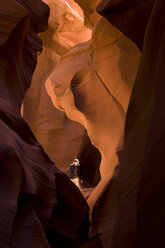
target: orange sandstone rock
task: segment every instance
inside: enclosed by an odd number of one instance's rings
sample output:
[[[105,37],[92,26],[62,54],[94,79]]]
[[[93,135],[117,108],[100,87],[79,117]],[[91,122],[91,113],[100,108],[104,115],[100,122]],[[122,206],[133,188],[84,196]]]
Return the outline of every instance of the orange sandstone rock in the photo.
[[[62,58],[46,82],[46,89],[55,107],[65,112],[69,119],[79,122],[85,127],[92,142],[99,150],[102,157],[102,161],[100,166],[101,176],[102,179],[90,197],[88,201],[91,208],[102,190],[113,174],[115,166],[118,164],[118,158],[116,152],[121,151],[123,146],[123,141],[125,118],[131,91],[138,67],[140,57],[140,53],[136,46],[120,32],[103,18],[97,22],[92,34],[92,39],[88,42],[77,45],[64,56]]]
[[[38,58],[38,63],[33,78],[32,84],[25,97],[24,102],[24,112],[23,116],[30,126],[33,132],[44,148],[52,160],[56,162],[57,166],[61,169],[66,171],[69,165],[72,161],[78,155],[84,132],[84,128],[79,124],[68,119],[64,112],[62,112],[55,108],[49,98],[45,89],[45,81],[46,79],[56,66],[62,54],[64,54],[72,47],[78,43],[88,40],[91,35],[91,31],[84,26],[82,11],[80,9],[73,1],[49,0],[44,1],[50,6],[50,13],[48,29],[46,32],[40,35],[43,41],[43,45],[44,45],[42,54]],[[72,8],[76,6],[76,11]]]

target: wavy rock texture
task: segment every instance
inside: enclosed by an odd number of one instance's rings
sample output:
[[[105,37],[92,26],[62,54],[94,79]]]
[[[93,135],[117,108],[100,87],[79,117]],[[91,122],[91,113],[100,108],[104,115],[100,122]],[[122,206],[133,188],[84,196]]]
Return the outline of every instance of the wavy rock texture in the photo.
[[[83,16],[81,9],[72,1],[70,1],[68,6],[65,1],[57,0],[44,0],[50,6],[50,13],[48,29],[45,33],[40,35],[43,41],[43,52],[39,57],[37,67],[34,74],[32,84],[26,95],[24,102],[24,112],[23,116],[31,128],[33,132],[51,159],[56,163],[58,167],[64,171],[68,169],[70,163],[78,156],[83,139],[84,133],[84,128],[79,124],[68,119],[65,114],[54,107],[45,90],[45,80],[53,70],[58,62],[61,56],[66,53],[69,49],[78,43],[88,40],[91,36],[91,31],[84,27]],[[77,12],[70,7],[76,8]]]
[[[128,103],[131,91],[138,67],[140,53],[136,46],[103,18],[97,22],[93,32],[91,41],[77,45],[64,56],[62,58],[57,66],[46,82],[47,91],[51,98],[54,105],[58,108],[65,112],[70,119],[77,121],[85,127],[92,142],[99,150],[102,157],[102,161],[100,166],[101,176],[101,181],[89,198],[88,202],[92,211],[94,204],[102,190],[113,174],[115,166],[119,163],[116,152],[121,150],[123,146],[123,139],[125,119]],[[65,75],[62,74],[65,70]]]
[[[104,172],[107,172],[101,163],[102,175],[102,181],[105,186],[98,198],[94,206],[92,218],[91,235],[94,237],[82,247],[98,246],[101,241],[101,247],[110,248],[123,248],[146,247],[150,248],[160,247],[164,247],[165,242],[164,233],[165,227],[164,210],[165,204],[164,191],[165,187],[164,174],[164,146],[164,81],[165,77],[164,68],[164,61],[165,47],[164,12],[165,4],[163,0],[156,0],[154,6],[151,16],[150,15],[154,1],[117,1],[102,1],[102,7],[110,6],[115,8],[112,16],[110,13],[109,21],[113,15],[114,24],[132,39],[141,49],[143,45],[143,39],[145,41],[139,70],[135,82],[128,110],[126,121],[126,131],[123,151],[118,153],[120,164],[116,170],[115,174],[111,179],[107,178],[107,184],[105,184]],[[87,43],[76,47],[69,52],[62,60],[47,82],[47,89],[55,105],[61,109],[66,111],[68,116],[73,119],[76,119],[81,123],[89,130],[98,131],[92,125],[92,121],[94,117],[94,111],[97,101],[93,101],[97,87],[96,80],[88,71],[96,67],[91,61],[94,57],[91,51],[91,43]],[[62,82],[60,76],[62,70],[68,67],[70,68],[70,72]],[[133,24],[139,18],[137,13],[146,13],[142,16],[142,22],[136,22],[138,32],[136,33],[133,28]],[[72,73],[69,64],[72,58],[80,63],[76,64],[77,68]],[[95,87],[91,87],[91,94],[87,94],[87,87],[95,81]],[[119,96],[114,96],[115,101],[117,99],[123,107],[123,102]],[[93,135],[92,143],[99,145],[99,140],[96,144],[96,135]],[[108,114],[104,111],[104,124],[105,126]],[[103,128],[96,133],[103,137]],[[91,198],[97,194],[98,187],[89,200],[91,205]],[[106,67],[102,59],[101,61],[105,72]],[[102,105],[107,97],[102,97]],[[113,76],[118,74],[113,70]],[[106,158],[111,166],[110,162],[110,158]],[[111,151],[112,146],[107,146]],[[105,137],[108,137],[107,129]],[[119,139],[116,134],[115,140]],[[118,19],[120,15],[124,17]],[[112,66],[108,66],[109,71]],[[133,63],[128,62],[129,66]],[[117,161],[113,163],[116,165]]]
[[[165,197],[163,193],[165,189],[165,179],[164,181],[165,170],[165,101],[164,101],[165,87],[164,83],[165,79],[164,63],[165,45],[165,17],[164,13],[165,3],[163,0],[156,0],[153,9],[146,31],[141,61],[135,84],[130,101],[127,117],[126,124],[125,145],[121,156],[117,184],[118,205],[117,210],[117,218],[112,247],[138,247],[147,248],[164,247],[165,243],[165,238],[164,234],[165,226],[165,216],[164,212],[165,206]]]
[[[165,37],[164,24],[164,9],[165,5],[164,1],[156,0],[147,27],[141,61],[138,73],[135,82],[128,110],[126,121],[126,131],[123,151],[119,155],[120,164],[116,172],[114,177],[108,184],[95,204],[93,212],[93,236],[97,233],[101,241],[102,247],[106,247],[119,248],[124,247],[128,248],[143,247],[164,247],[165,242],[164,233],[165,213],[164,215],[165,201],[163,192],[165,189],[164,172],[164,146],[165,148],[164,139],[164,86],[165,74],[163,69],[165,49],[164,41]],[[141,33],[134,42],[137,43],[144,38]],[[129,7],[131,7],[131,1]]]
[[[0,246],[5,248],[14,247],[20,248],[33,247],[45,248],[50,246],[46,237],[46,232],[50,243],[53,243],[53,247],[63,247],[63,245],[72,247],[76,244],[82,243],[87,237],[88,231],[88,208],[84,199],[77,188],[72,184],[67,176],[57,170],[53,163],[48,157],[33,135],[27,124],[20,116],[20,110],[23,98],[30,84],[31,80],[37,61],[37,53],[41,52],[42,48],[42,42],[36,33],[44,31],[48,24],[47,21],[49,14],[49,7],[40,0],[34,1],[31,0],[27,1],[2,0],[0,6],[0,65],[0,79],[1,83],[0,94],[0,162],[1,166],[0,177]],[[50,237],[52,234],[58,238],[54,240]],[[72,227],[69,226],[72,219]],[[81,205],[76,205],[78,201]]]

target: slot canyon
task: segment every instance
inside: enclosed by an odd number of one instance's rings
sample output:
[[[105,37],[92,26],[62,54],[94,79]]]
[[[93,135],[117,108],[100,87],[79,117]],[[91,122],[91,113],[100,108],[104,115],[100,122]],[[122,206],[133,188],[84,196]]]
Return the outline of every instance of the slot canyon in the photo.
[[[165,96],[165,24],[165,0],[159,0],[0,0],[0,132],[0,247],[5,248],[165,248]],[[80,174],[76,175],[77,182],[70,176],[74,162],[80,164]]]

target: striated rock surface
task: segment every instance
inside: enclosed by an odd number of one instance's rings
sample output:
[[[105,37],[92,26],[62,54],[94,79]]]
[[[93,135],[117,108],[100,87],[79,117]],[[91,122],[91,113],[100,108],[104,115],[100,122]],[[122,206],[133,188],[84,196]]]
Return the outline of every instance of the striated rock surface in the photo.
[[[83,125],[87,131],[92,143],[99,149],[102,157],[102,161],[100,166],[101,176],[101,181],[88,200],[91,210],[99,195],[113,174],[115,166],[119,163],[116,153],[122,149],[123,145],[123,138],[126,112],[131,91],[136,74],[140,57],[140,53],[136,46],[121,33],[103,18],[97,22],[93,31],[92,38],[89,42],[83,43],[76,46],[72,49],[62,58],[57,66],[46,82],[47,91],[51,98],[54,106],[65,112],[70,119],[77,121]],[[65,75],[62,73],[65,71]]]
[[[117,219],[112,248],[125,247],[130,248],[135,247],[150,248],[161,247],[165,247],[165,238],[164,234],[165,226],[165,197],[164,193],[165,187],[165,115],[165,100],[164,102],[165,87],[164,83],[165,79],[164,63],[165,47],[165,17],[164,13],[165,3],[163,0],[156,0],[153,9],[146,31],[141,61],[138,73],[135,81],[135,85],[131,97],[126,122],[125,142],[123,152],[120,159],[121,163],[119,167],[119,172],[117,180],[117,194],[118,196]]]
[[[82,10],[73,1],[49,0],[44,1],[50,6],[50,14],[48,27],[47,31],[40,35],[43,41],[43,45],[44,45],[42,54],[38,58],[38,63],[33,78],[32,84],[26,95],[24,102],[24,112],[23,116],[31,128],[33,132],[41,144],[52,160],[56,163],[58,167],[64,171],[68,169],[69,164],[73,161],[74,158],[78,156],[84,133],[84,128],[79,124],[68,119],[64,112],[60,111],[54,107],[45,89],[45,80],[53,70],[58,62],[61,56],[66,53],[69,49],[78,43],[88,40],[91,35],[91,31],[84,26]],[[73,7],[77,10],[72,9]]]
[[[0,162],[1,166],[0,171],[0,247],[8,248],[11,247],[24,248],[34,247],[43,248],[50,247],[50,243],[53,242],[53,246],[60,247],[66,244],[67,247],[82,243],[87,237],[88,233],[88,207],[84,199],[77,188],[73,185],[67,176],[60,172],[46,154],[35,138],[26,122],[21,118],[20,111],[23,98],[30,84],[31,80],[37,61],[37,54],[41,52],[42,48],[42,43],[37,33],[44,31],[48,25],[47,21],[49,14],[49,7],[40,0],[35,1],[31,0],[26,1],[2,0],[0,6],[0,80],[1,84],[0,91]],[[53,234],[58,238],[54,241],[48,236]],[[68,225],[72,220],[72,226]],[[76,205],[79,201],[79,206]],[[60,206],[65,206],[65,209]]]
[[[131,97],[126,120],[126,129],[124,147],[123,151],[119,154],[120,165],[116,171],[115,175],[107,185],[94,206],[93,215],[92,234],[97,233],[101,242],[102,247],[122,248],[149,247],[147,248],[164,247],[165,241],[164,230],[165,216],[164,212],[165,204],[164,190],[165,190],[164,170],[165,166],[164,149],[165,145],[164,140],[164,109],[165,105],[164,98],[164,82],[165,78],[164,67],[164,62],[165,46],[164,13],[165,3],[161,0],[156,0],[147,27],[144,42],[144,46],[140,65]],[[136,38],[141,39],[143,36]],[[131,8],[131,1],[129,6]]]

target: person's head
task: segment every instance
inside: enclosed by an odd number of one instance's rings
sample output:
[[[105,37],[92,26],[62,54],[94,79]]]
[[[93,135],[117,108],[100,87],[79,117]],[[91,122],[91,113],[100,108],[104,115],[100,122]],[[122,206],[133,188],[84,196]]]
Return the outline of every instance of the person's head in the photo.
[[[74,159],[73,162],[73,163],[75,166],[79,165],[79,160],[78,159]]]

